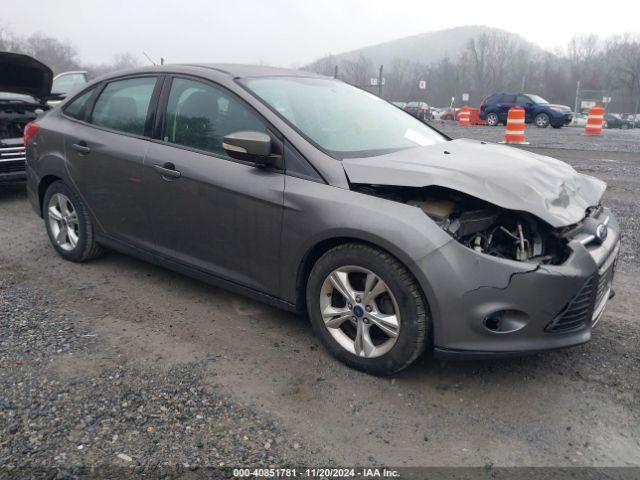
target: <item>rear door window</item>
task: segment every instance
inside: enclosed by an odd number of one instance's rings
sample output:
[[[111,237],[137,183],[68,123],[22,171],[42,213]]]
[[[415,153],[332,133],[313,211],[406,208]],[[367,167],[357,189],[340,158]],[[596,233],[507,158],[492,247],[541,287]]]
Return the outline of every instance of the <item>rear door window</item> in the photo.
[[[520,95],[518,95],[516,100],[516,104],[520,106],[524,106],[528,103],[532,103],[530,98],[526,96]]]
[[[106,86],[96,101],[90,122],[95,125],[130,134],[140,135],[144,134],[149,107],[157,79],[157,77],[139,77],[111,82]]]
[[[501,103],[511,104],[515,103],[515,96],[513,95],[504,95],[501,100]]]
[[[223,156],[228,156],[222,146],[224,136],[239,131],[255,131],[267,133],[266,127],[254,112],[222,89],[194,80],[179,78],[173,78],[167,107],[166,118],[163,133],[163,140],[168,142],[214,153]]]

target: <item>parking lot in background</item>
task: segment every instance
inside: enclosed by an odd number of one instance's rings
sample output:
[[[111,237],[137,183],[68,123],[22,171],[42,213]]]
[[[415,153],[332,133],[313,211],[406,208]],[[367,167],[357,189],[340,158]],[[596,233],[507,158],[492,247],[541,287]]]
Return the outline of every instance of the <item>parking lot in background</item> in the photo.
[[[350,369],[329,356],[314,337],[307,320],[114,252],[85,265],[62,261],[49,244],[41,221],[31,210],[22,187],[0,191],[0,313],[9,357],[4,359],[0,401],[17,414],[0,419],[13,434],[0,440],[3,457],[30,448],[32,460],[55,458],[62,466],[107,461],[138,468],[165,463],[217,464],[221,462],[368,465],[639,465],[640,439],[638,433],[640,389],[639,360],[640,252],[640,130],[604,131],[600,137],[585,137],[580,128],[544,129],[526,127],[528,149],[565,160],[579,170],[608,182],[606,198],[623,228],[622,250],[614,286],[616,295],[593,334],[593,340],[584,346],[517,359],[452,363],[441,362],[426,356],[393,378],[376,378]],[[465,127],[435,122],[446,135],[496,141],[503,139],[504,127]],[[112,412],[111,421],[95,423],[97,413]]]

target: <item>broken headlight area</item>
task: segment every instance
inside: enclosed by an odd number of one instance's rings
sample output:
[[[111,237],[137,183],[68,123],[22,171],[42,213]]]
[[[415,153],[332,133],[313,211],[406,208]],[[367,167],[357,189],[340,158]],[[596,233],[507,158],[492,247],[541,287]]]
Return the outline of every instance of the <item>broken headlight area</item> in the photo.
[[[570,256],[566,232],[552,227],[531,214],[505,209],[457,191],[439,187],[412,188],[371,185],[359,185],[354,188],[360,192],[408,204],[419,208],[444,230],[463,245],[480,253],[517,261],[556,265],[563,263]]]

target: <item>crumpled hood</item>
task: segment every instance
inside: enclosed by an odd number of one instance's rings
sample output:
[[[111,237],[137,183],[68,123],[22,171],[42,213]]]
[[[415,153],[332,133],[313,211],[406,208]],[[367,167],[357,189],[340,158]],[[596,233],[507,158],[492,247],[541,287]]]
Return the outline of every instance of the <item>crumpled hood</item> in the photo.
[[[462,192],[506,209],[528,212],[557,228],[577,223],[583,219],[587,208],[598,204],[606,188],[606,184],[596,178],[578,173],[569,165],[553,158],[510,147],[466,139],[458,139],[452,141],[400,151],[378,157],[345,159],[342,163],[350,182],[356,184],[372,184],[414,187],[439,186]]]
[[[6,52],[0,52],[0,91],[29,95],[37,98],[43,100],[50,95],[53,78],[53,73],[51,69],[42,63],[35,59],[26,55]]]

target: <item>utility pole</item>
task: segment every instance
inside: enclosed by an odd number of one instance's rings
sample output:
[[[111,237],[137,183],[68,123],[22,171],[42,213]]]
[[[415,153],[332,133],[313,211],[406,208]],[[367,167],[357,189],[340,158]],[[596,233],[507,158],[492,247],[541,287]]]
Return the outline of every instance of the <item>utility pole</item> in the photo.
[[[526,75],[523,75],[522,79],[521,90],[522,93],[525,93],[526,87]]]
[[[336,63],[334,70],[334,78],[337,79],[338,77],[338,66]]]
[[[378,86],[378,95],[381,99],[382,97],[382,93],[383,73],[383,65],[380,65],[379,69]]]
[[[574,108],[574,112],[579,112],[580,95],[581,83],[579,79],[577,82],[575,99]]]

